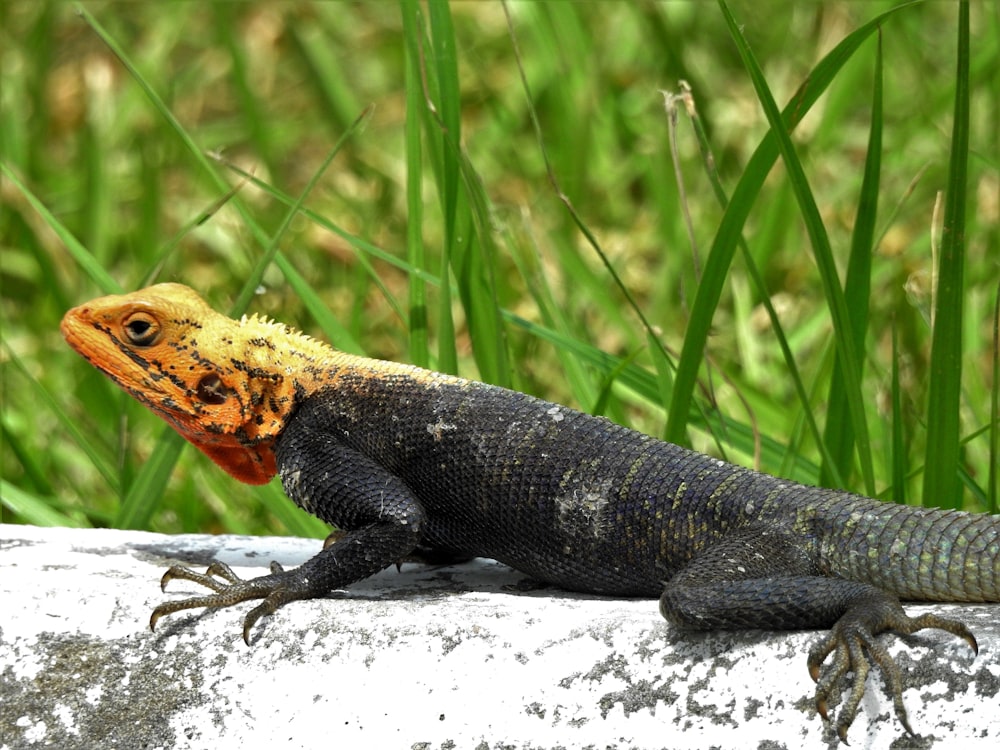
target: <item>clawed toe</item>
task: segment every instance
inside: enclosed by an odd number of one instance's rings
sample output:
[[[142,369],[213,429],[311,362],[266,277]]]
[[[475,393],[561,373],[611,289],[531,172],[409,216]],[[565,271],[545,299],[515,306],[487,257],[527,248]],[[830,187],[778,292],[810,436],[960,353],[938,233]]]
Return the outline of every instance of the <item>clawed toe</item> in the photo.
[[[235,574],[229,566],[221,562],[213,562],[203,573],[181,566],[173,566],[165,572],[161,580],[162,590],[172,580],[178,579],[192,582],[209,589],[212,593],[176,601],[164,602],[154,609],[150,618],[150,629],[154,630],[157,623],[163,616],[183,610],[197,608],[219,608],[254,599],[261,599],[261,603],[251,609],[244,619],[243,634],[244,641],[249,645],[251,628],[263,617],[272,614],[283,605],[291,601],[316,597],[326,591],[324,582],[313,577],[299,568],[287,571],[277,562],[272,562],[269,568],[270,574],[255,578],[244,579]]]
[[[185,566],[172,566],[164,574],[161,579],[161,591],[165,591],[168,583],[175,579],[191,581],[217,592],[225,590],[228,585],[242,583],[243,579],[239,578],[226,563],[215,561],[209,565],[204,574],[195,571]]]
[[[270,567],[271,575],[253,579],[241,579],[227,564],[217,561],[210,564],[203,574],[184,566],[173,566],[166,571],[161,579],[161,590],[165,590],[168,583],[173,580],[186,580],[210,589],[213,593],[181,600],[161,603],[151,613],[149,625],[151,630],[155,630],[157,622],[164,616],[183,610],[203,607],[214,608],[223,607],[256,598],[265,600],[262,604],[252,609],[245,619],[243,635],[249,646],[249,633],[254,623],[263,616],[273,612],[289,598],[280,594],[281,583],[277,577],[284,573],[282,566],[274,561]]]
[[[823,720],[829,720],[828,704],[831,695],[844,677],[851,671],[850,688],[842,708],[837,716],[836,727],[839,738],[847,745],[847,732],[856,717],[872,662],[879,666],[885,678],[888,690],[893,699],[895,711],[906,731],[912,735],[902,700],[902,681],[899,668],[886,650],[874,640],[873,635],[864,628],[847,626],[842,622],[837,624],[829,636],[814,647],[809,653],[808,664],[810,674],[817,683],[816,694],[816,707]],[[821,669],[822,664],[831,652],[835,652],[834,659],[824,673]]]
[[[906,732],[911,736],[915,734],[910,724],[902,698],[903,683],[901,670],[887,650],[875,638],[875,634],[888,630],[909,634],[927,628],[944,630],[964,639],[976,653],[977,644],[972,634],[963,623],[931,615],[911,618],[897,605],[880,610],[878,619],[871,617],[872,611],[849,612],[836,623],[828,636],[817,643],[810,651],[807,662],[810,675],[817,684],[815,698],[817,711],[824,720],[829,720],[829,700],[842,680],[851,671],[850,688],[836,720],[836,729],[840,740],[847,744],[847,733],[857,714],[872,663],[878,665],[886,683],[887,691],[892,699],[895,713]],[[824,670],[823,664],[832,652],[835,656]]]

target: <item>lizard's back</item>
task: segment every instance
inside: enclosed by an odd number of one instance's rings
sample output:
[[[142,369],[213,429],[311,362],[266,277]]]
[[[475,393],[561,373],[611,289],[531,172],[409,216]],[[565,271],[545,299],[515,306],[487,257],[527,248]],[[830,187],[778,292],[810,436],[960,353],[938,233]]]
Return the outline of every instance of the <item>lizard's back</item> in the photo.
[[[337,377],[336,384],[307,399],[285,430],[294,439],[298,423],[308,423],[375,460],[409,486],[426,511],[423,544],[461,554],[495,558],[544,581],[568,588],[597,593],[658,596],[668,580],[691,559],[733,530],[780,528],[790,533],[816,573],[868,582],[913,599],[993,600],[1000,597],[1000,524],[995,517],[893,505],[842,492],[809,487],[745,469],[638,433],[604,419],[502,388],[386,363],[392,374],[355,367]],[[336,506],[306,508],[338,526]],[[284,440],[278,446],[280,468]]]

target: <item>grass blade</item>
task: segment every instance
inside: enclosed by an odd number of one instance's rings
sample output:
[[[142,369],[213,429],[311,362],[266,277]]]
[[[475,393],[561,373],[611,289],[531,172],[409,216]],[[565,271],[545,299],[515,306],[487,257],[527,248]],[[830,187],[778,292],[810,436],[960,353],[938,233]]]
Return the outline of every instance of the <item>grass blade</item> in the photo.
[[[673,393],[667,417],[666,439],[676,443],[687,443],[686,430],[694,391],[714,313],[720,299],[723,285],[744,225],[758,194],[778,155],[777,137],[772,126],[751,157],[735,189],[715,235],[694,300],[689,323],[678,363]],[[789,132],[796,126],[824,92],[843,65],[850,59],[861,44],[890,16],[908,5],[901,5],[877,16],[848,35],[816,65],[780,115]]]
[[[441,298],[438,309],[437,327],[439,332],[438,351],[438,364],[447,372],[456,373],[458,368],[455,323],[452,313],[452,282],[453,256],[456,252],[456,220],[458,193],[457,167],[454,150],[447,148],[446,134],[450,133],[454,139],[460,138],[460,121],[454,109],[459,94],[457,86],[457,67],[449,77],[449,60],[456,66],[453,43],[449,54],[446,29],[450,29],[450,16],[439,0],[428,8],[437,18],[437,40],[428,39],[421,22],[422,17],[415,5],[411,15],[418,23],[413,26],[414,40],[418,46],[417,62],[421,68],[425,91],[424,123],[428,142],[435,145],[430,152],[435,171],[441,203],[445,238],[440,266]],[[433,56],[443,55],[445,59],[440,60],[433,66],[426,64],[425,51],[435,45],[439,50]],[[450,84],[440,81],[442,75],[451,80],[451,93],[456,99],[447,98],[441,88]],[[440,115],[437,102],[450,101],[446,115]]]
[[[844,286],[844,294],[855,351],[863,353],[868,321],[871,281],[871,271],[880,184],[883,117],[883,83],[881,31],[877,37],[871,120],[864,172],[852,236],[851,246]],[[828,409],[823,441],[828,453],[824,455],[820,479],[822,486],[844,486],[840,477],[848,477],[851,471],[854,442],[854,430],[849,399],[857,395],[848,389],[842,369],[845,365],[839,349],[834,354],[835,358],[828,398]],[[860,382],[863,359],[853,363],[857,368],[856,375]]]
[[[164,427],[157,440],[155,449],[138,473],[123,498],[113,523],[114,528],[127,529],[139,529],[148,528],[149,522],[158,507],[174,467],[186,443],[184,439],[170,427]]]
[[[372,108],[368,107],[360,114],[329,151],[318,169],[314,172],[296,201],[286,212],[281,224],[270,240],[263,254],[256,262],[230,312],[231,317],[238,317],[244,313],[262,280],[265,272],[279,252],[280,241],[301,209],[306,199],[347,140],[357,130],[370,114]]]
[[[988,477],[987,500],[987,512],[995,514],[1000,510],[1000,489],[998,485],[1000,481],[1000,283],[997,287],[994,309],[993,338],[992,386],[990,401],[989,451],[990,459],[990,468]]]
[[[837,349],[840,354],[845,386],[850,395],[848,402],[856,434],[866,490],[869,494],[874,494],[874,475],[860,389],[858,355],[849,331],[849,318],[826,231],[800,162],[797,157],[789,135],[789,131],[782,119],[759,66],[728,7],[723,0],[718,1],[768,120],[784,162],[814,250],[814,257],[820,272],[832,320]]]
[[[95,448],[90,438],[83,432],[66,411],[59,400],[33,376],[15,352],[5,345],[6,355],[9,361],[33,386],[39,403],[45,405],[56,416],[62,427],[87,456],[89,460],[110,488],[115,492],[120,492],[120,482],[109,462],[105,460]]]
[[[67,250],[80,267],[98,287],[105,294],[121,293],[122,288],[100,264],[89,250],[79,242],[76,238],[30,190],[5,163],[0,163],[0,172],[15,185],[32,207],[38,212],[49,228],[53,230],[64,244]]]
[[[509,35],[522,86],[528,105],[528,110],[537,143],[543,158],[549,183],[567,211],[573,223],[600,260],[611,280],[639,321],[645,332],[647,341],[651,344],[650,351],[656,359],[655,364],[661,375],[661,383],[667,392],[660,396],[669,399],[674,363],[656,331],[613,265],[594,234],[583,220],[567,194],[562,189],[543,137],[540,121],[533,103],[533,98],[525,70],[515,29],[508,4],[504,1],[503,6]]]
[[[0,479],[0,505],[20,517],[21,521],[40,526],[56,526],[80,528],[90,528],[89,524],[81,521],[75,517],[56,510],[57,503],[54,499],[37,496],[5,480]]]
[[[962,331],[965,216],[966,211],[969,146],[969,7],[966,0],[959,4],[958,40],[953,127],[933,325],[931,357],[929,365],[930,378],[927,411],[927,448],[923,489],[923,502],[961,507],[960,456],[960,411],[962,356]]]
[[[421,143],[421,121],[418,113],[422,105],[420,79],[420,67],[417,55],[416,36],[417,32],[412,11],[408,13],[404,7],[403,12],[407,49],[405,64],[406,117],[404,127],[405,133],[407,222],[406,229],[407,259],[412,266],[424,269],[426,261],[422,236],[423,224],[423,201],[422,194],[423,172],[423,151]],[[421,276],[412,273],[409,277],[409,309],[408,322],[410,359],[414,364],[424,367],[430,367],[430,356],[428,336],[427,284]]]
[[[898,333],[894,323],[892,330],[891,402],[891,500],[901,504],[906,502],[907,460],[906,444],[904,438],[904,419],[900,378],[898,339]]]
[[[283,274],[288,285],[297,295],[312,318],[323,333],[328,342],[341,351],[362,355],[366,352],[364,347],[338,319],[327,304],[285,256],[279,253],[274,258],[275,264]]]
[[[781,350],[786,369],[802,407],[802,414],[826,465],[832,464],[815,418],[811,402],[779,316],[776,311],[763,274],[741,233],[738,243],[747,272],[758,293],[760,303],[767,313],[773,334]],[[698,113],[689,87],[682,86],[682,93],[675,97],[667,97],[668,107],[676,107],[676,99],[683,101],[690,117],[709,180],[718,201],[724,210],[729,206],[729,197],[724,190],[701,118]],[[843,486],[843,480],[833,465],[832,480],[839,486]]]

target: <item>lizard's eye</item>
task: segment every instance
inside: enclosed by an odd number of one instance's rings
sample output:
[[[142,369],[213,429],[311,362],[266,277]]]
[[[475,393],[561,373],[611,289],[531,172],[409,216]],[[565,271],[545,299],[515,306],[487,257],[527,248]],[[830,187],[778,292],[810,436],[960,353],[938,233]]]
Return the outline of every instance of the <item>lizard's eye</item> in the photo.
[[[124,331],[130,343],[136,346],[145,347],[151,346],[158,340],[161,328],[157,320],[146,312],[137,312],[125,319],[123,323]]]

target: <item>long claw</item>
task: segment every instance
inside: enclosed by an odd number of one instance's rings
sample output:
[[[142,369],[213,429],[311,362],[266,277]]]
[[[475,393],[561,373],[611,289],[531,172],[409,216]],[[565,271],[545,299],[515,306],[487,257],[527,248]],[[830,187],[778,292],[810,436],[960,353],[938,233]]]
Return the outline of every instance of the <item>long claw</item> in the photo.
[[[914,618],[908,617],[896,601],[884,594],[862,602],[857,609],[848,611],[834,626],[829,635],[814,645],[809,654],[807,662],[810,675],[816,683],[816,706],[818,714],[826,721],[830,721],[828,700],[839,683],[851,671],[850,688],[836,721],[836,730],[839,738],[846,746],[848,730],[856,717],[864,693],[866,680],[872,663],[877,664],[882,673],[898,719],[906,732],[914,736],[902,698],[903,682],[901,671],[887,650],[875,640],[875,634],[890,630],[903,634],[910,634],[926,628],[940,629],[960,637],[978,654],[978,643],[965,625],[957,621],[928,614]],[[823,664],[832,652],[835,658],[824,668]]]
[[[845,745],[849,745],[847,734],[848,726],[838,724],[837,730],[838,736],[841,742]]]
[[[166,585],[173,579],[186,580],[210,589],[213,593],[181,600],[161,603],[151,613],[149,625],[152,631],[163,616],[182,610],[204,607],[209,608],[223,607],[252,599],[263,599],[262,603],[250,610],[244,621],[243,634],[244,641],[249,645],[251,629],[261,617],[271,614],[286,602],[312,595],[307,585],[295,579],[293,570],[291,578],[278,562],[270,563],[270,575],[252,579],[242,579],[225,563],[213,562],[203,574],[183,566],[173,566],[166,571],[161,580],[161,589],[165,590]]]
[[[167,585],[172,579],[187,580],[198,584],[217,592],[221,592],[228,588],[227,584],[236,584],[242,581],[227,564],[217,561],[210,564],[203,575],[185,566],[172,566],[164,574],[161,579],[161,591],[165,591]],[[219,582],[218,578],[222,579],[225,583]]]
[[[828,708],[827,702],[825,698],[816,698],[816,707],[817,711],[821,717],[825,721],[829,721]]]

